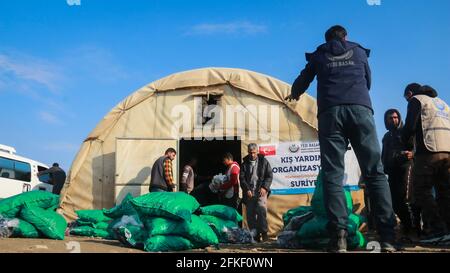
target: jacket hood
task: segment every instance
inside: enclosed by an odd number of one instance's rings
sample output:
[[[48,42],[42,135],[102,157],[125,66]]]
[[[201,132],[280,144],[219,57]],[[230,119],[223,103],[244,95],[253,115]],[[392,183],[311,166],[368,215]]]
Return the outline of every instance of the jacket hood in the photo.
[[[426,85],[425,85],[421,87],[420,88],[414,95],[426,95],[430,97],[434,98],[438,96],[438,94],[436,90],[430,86]]]
[[[403,123],[401,113],[396,109],[390,109],[385,112],[384,117],[385,128],[389,131],[393,130],[394,129],[401,129],[403,127]],[[393,128],[389,125],[388,121],[388,117],[393,113],[397,113],[397,114],[399,118],[399,126],[398,124],[397,128]]]
[[[342,55],[347,52],[357,47],[359,47],[366,51],[368,58],[370,54],[370,50],[364,48],[360,45],[356,43],[348,41],[335,40],[331,40],[331,41],[321,45],[316,50],[332,54],[333,56],[337,56]]]

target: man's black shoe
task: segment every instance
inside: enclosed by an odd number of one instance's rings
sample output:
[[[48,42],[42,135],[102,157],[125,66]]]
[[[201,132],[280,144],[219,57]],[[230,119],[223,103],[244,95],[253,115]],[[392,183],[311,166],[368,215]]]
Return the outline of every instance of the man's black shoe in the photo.
[[[327,251],[333,253],[343,253],[347,252],[347,231],[345,230],[339,230],[336,234],[332,234]]]
[[[268,234],[266,233],[261,233],[261,241],[263,242],[267,242],[269,239]]]

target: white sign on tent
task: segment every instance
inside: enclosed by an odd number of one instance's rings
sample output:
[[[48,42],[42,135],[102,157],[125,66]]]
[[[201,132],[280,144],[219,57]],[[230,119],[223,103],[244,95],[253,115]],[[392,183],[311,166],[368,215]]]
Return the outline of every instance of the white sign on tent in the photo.
[[[272,193],[280,195],[299,194],[314,193],[315,185],[320,168],[320,146],[318,141],[310,142],[299,142],[284,142],[273,144],[263,144],[259,146],[260,153],[264,155],[271,165],[273,173]],[[360,169],[353,149],[346,151],[345,158],[345,165],[346,165],[343,183],[348,190],[357,190],[360,177]]]

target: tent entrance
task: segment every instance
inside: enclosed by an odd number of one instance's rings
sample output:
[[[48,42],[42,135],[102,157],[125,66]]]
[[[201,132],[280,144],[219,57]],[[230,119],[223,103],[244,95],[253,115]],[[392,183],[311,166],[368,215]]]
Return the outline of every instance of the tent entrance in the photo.
[[[166,149],[171,147],[178,150],[178,140],[170,139],[157,139],[135,138],[116,138],[116,155],[115,190],[115,204],[120,203],[125,196],[130,193],[134,196],[138,196],[149,192],[151,169],[154,163],[159,157],[163,156]],[[173,169],[177,171],[178,167],[177,160],[173,161]],[[174,180],[177,181],[178,177],[178,173],[174,170]]]
[[[226,140],[224,136],[224,140],[179,140],[179,174],[181,175],[184,167],[190,160],[193,157],[197,158],[198,163],[194,170],[196,175],[195,184],[196,189],[200,185],[204,186],[211,181],[212,177],[220,173],[225,174],[226,168],[222,162],[223,155],[228,152],[232,154],[235,161],[241,163],[242,158],[241,155],[241,140],[235,137],[233,140]],[[200,204],[205,202],[199,200]]]

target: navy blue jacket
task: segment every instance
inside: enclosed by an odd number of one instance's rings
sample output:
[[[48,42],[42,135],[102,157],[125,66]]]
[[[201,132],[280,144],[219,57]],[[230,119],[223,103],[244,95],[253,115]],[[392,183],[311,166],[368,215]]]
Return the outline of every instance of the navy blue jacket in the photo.
[[[368,58],[370,54],[370,50],[364,48],[356,43],[346,41],[332,40],[318,47],[314,53],[306,54],[307,65],[295,81],[292,86],[291,94],[293,98],[297,99],[307,90],[316,75],[318,80],[317,93],[318,112],[319,114],[328,108],[339,105],[362,105],[372,109],[369,93],[371,85],[371,73],[368,62]]]

